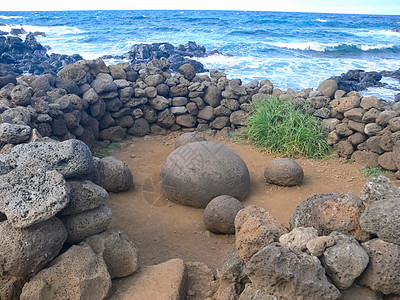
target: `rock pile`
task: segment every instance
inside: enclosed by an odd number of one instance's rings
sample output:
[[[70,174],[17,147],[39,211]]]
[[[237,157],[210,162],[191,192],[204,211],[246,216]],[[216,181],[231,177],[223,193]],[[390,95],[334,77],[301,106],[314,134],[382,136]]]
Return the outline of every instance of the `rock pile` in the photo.
[[[135,272],[137,268],[138,250],[121,231],[109,230],[111,218],[111,210],[106,206],[109,198],[108,192],[102,185],[113,190],[114,186],[110,182],[102,160],[94,157],[86,144],[79,140],[72,139],[62,142],[48,140],[17,144],[0,155],[0,234],[2,238],[0,245],[0,299],[54,299],[58,298],[69,299],[103,299],[108,293],[111,286],[111,279],[126,276]],[[21,135],[25,136],[28,129],[23,125],[17,125],[24,130],[7,131],[8,140],[16,141]],[[130,185],[125,184],[125,189],[132,186],[132,175],[125,175],[125,182],[130,181]],[[31,133],[26,136],[31,141]],[[115,166],[114,170],[122,169]]]
[[[336,193],[313,195],[299,205],[291,216],[289,230],[280,224],[264,209],[253,206],[249,206],[239,211],[235,219],[236,239],[235,245],[229,250],[224,261],[217,271],[218,289],[213,297],[206,299],[241,299],[357,299],[353,296],[368,295],[368,299],[382,299],[382,294],[389,299],[393,299],[400,294],[400,275],[398,271],[400,262],[400,241],[397,221],[400,217],[400,189],[390,183],[388,178],[381,176],[366,183],[359,197],[352,194],[343,195]]]

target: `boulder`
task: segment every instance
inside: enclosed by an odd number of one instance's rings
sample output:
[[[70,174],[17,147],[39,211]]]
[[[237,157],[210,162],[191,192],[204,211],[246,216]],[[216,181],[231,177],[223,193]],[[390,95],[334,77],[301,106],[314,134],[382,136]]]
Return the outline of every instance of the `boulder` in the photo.
[[[105,179],[103,187],[109,192],[121,192],[129,190],[133,185],[133,176],[129,168],[125,163],[118,159],[111,156],[101,158],[104,166]]]
[[[26,228],[19,229],[13,228],[8,221],[0,222],[0,234],[2,241],[0,244],[0,275],[6,274],[18,277],[24,277],[33,275],[40,270],[58,254],[67,237],[67,231],[58,218],[54,217]]]
[[[362,229],[375,235],[381,239],[387,242],[394,243],[400,246],[400,227],[399,223],[400,217],[400,198],[394,197],[375,201],[368,205],[362,214],[360,220],[360,224]]]
[[[190,81],[191,80],[196,76],[196,72],[194,67],[191,64],[187,63],[179,67],[178,72],[183,75],[186,79]]]
[[[399,272],[400,266],[400,246],[377,239],[373,239],[362,244],[363,247],[367,252],[370,258],[370,262],[361,277],[359,283],[367,286],[373,290],[381,292],[385,294],[400,294],[400,276]]]
[[[74,245],[58,257],[45,269],[44,269],[31,279],[28,283],[24,285],[20,300],[68,299],[72,300],[85,299],[104,299],[107,295],[111,287],[111,278],[107,271],[107,268],[101,255],[96,255],[89,246],[78,246]]]
[[[215,85],[211,85],[206,89],[204,97],[204,102],[208,103],[211,107],[217,107],[220,103],[222,97],[222,93],[220,89],[216,86]]]
[[[138,267],[139,249],[132,243],[124,233],[118,230],[108,230],[104,232],[90,237],[81,242],[88,244],[96,254],[101,254],[107,266],[107,269],[112,279],[128,276],[134,273]]]
[[[264,170],[264,176],[267,182],[278,185],[283,186],[294,186],[299,184],[303,181],[304,175],[303,168],[293,160],[288,158],[276,158],[269,162],[266,166]]]
[[[336,91],[338,90],[338,86],[336,81],[331,79],[327,79],[319,84],[318,89],[323,95],[328,97],[331,99],[333,99]]]
[[[232,245],[229,249],[221,265],[216,269],[217,276],[216,276],[220,283],[222,282],[229,283],[233,283],[237,282],[238,283],[243,281],[247,278],[243,273],[244,264],[237,253],[236,245]]]
[[[243,204],[238,200],[230,196],[222,195],[215,198],[209,202],[204,211],[203,218],[206,229],[214,233],[218,233],[235,234],[235,227],[234,223],[236,215],[240,210],[244,208]]]
[[[194,128],[197,122],[197,118],[196,117],[189,114],[184,114],[176,117],[176,122],[177,124],[188,128]]]
[[[64,216],[67,215],[76,214],[88,210],[96,208],[107,203],[109,196],[106,190],[100,186],[88,180],[81,181],[68,181],[68,185],[70,186],[70,200],[67,206],[61,211],[60,215]]]
[[[175,149],[179,148],[181,146],[189,143],[203,141],[207,141],[204,135],[200,133],[196,132],[188,132],[182,134],[178,137],[176,138],[175,143]]]
[[[114,280],[111,294],[109,299],[117,300],[130,299],[166,299],[183,300],[185,299],[188,287],[187,283],[188,277],[186,267],[184,263],[181,259],[173,259],[157,265],[142,267],[132,276],[118,280]]]
[[[107,230],[110,224],[111,220],[112,212],[107,206],[103,205],[94,209],[88,210],[77,214],[65,216],[61,219],[64,224],[66,228],[68,233],[67,242],[72,244],[73,243],[77,243],[81,241],[90,236],[97,234]]]
[[[82,84],[86,83],[86,73],[82,65],[75,63],[67,65],[57,73],[58,78],[59,77],[66,78],[72,80],[77,84]]]
[[[369,261],[369,258],[367,253],[355,239],[351,236],[336,232],[332,232],[330,235],[334,240],[335,244],[325,250],[321,258],[322,263],[328,275],[333,282],[339,289],[344,290],[350,287],[353,283],[355,279],[359,277],[367,266]]]
[[[11,95],[11,103],[15,105],[16,106],[26,106],[30,104],[32,95],[32,88],[24,86],[25,85],[16,85],[11,92],[10,97]]]
[[[139,118],[135,120],[133,125],[128,131],[129,134],[136,136],[144,136],[150,134],[150,126],[148,121],[144,118]]]
[[[297,249],[301,251],[303,251],[307,248],[307,244],[309,241],[314,239],[318,237],[318,233],[317,230],[312,227],[297,227],[299,228],[295,228],[288,233],[285,234],[280,237],[279,238],[279,243],[286,247],[290,249]]]
[[[92,80],[91,86],[96,92],[98,94],[110,92],[116,92],[118,88],[116,84],[115,84],[111,75],[109,74],[103,73],[99,73],[93,81]]]
[[[309,197],[299,205],[296,208],[289,220],[290,228],[292,229],[296,227],[313,227],[318,230],[318,235],[329,235],[332,231],[336,231],[354,236],[357,240],[364,241],[369,238],[369,234],[363,230],[361,228],[359,223],[361,215],[365,209],[361,200],[352,193],[343,194],[337,193],[325,193],[323,194],[314,194]]]
[[[264,291],[284,299],[339,299],[341,295],[338,289],[332,284],[328,280],[325,274],[325,271],[317,257],[291,250],[277,243],[272,243],[262,249],[254,255],[246,265],[244,271],[255,286],[263,289]]]
[[[70,189],[62,175],[58,172],[54,170],[48,171],[36,165],[26,165],[23,167],[19,167],[0,177],[0,212],[4,213],[12,226],[16,228],[24,228],[48,219],[54,216],[68,204],[70,199]]]
[[[251,205],[239,211],[235,219],[236,242],[235,242],[238,255],[242,261],[247,262],[253,255],[266,246],[278,240],[280,236],[288,232],[286,228],[278,222],[275,218],[262,208]]]
[[[360,193],[360,199],[367,204],[370,204],[377,201],[388,199],[396,198],[400,197],[400,188],[395,185],[391,183],[390,179],[382,175],[377,177],[376,177],[369,180],[365,183]]]
[[[110,127],[101,131],[100,132],[100,136],[99,134],[100,139],[104,140],[108,140],[111,142],[119,142],[123,140],[125,136],[126,132],[126,129],[120,126],[112,126],[114,127]]]
[[[163,110],[169,107],[170,105],[171,100],[168,99],[162,96],[159,96],[159,95],[154,98],[150,99],[149,102],[150,106],[156,110],[162,111]]]
[[[31,127],[26,125],[22,125],[5,123],[1,123],[0,126],[0,142],[6,143],[9,144],[18,144],[27,141],[30,137],[31,131]]]
[[[200,262],[186,262],[185,264],[187,268],[188,278],[187,282],[188,286],[188,291],[185,300],[205,299],[208,297],[212,296],[213,292],[215,289],[215,279],[213,270],[205,264]]]
[[[11,150],[11,154],[15,157],[16,166],[22,167],[33,162],[46,165],[48,168],[56,170],[62,174],[66,178],[76,178],[87,175],[88,173],[92,172],[94,167],[92,153],[88,146],[82,141],[74,139],[70,139],[62,142],[36,142],[24,144],[20,144],[16,146]]]
[[[241,201],[245,199],[249,193],[250,177],[249,172],[245,163],[236,152],[224,145],[211,142],[193,142],[182,146],[176,149],[168,156],[161,169],[161,181],[163,192],[168,200],[184,205],[201,208],[206,207],[209,202],[216,197],[222,195],[229,195]]]

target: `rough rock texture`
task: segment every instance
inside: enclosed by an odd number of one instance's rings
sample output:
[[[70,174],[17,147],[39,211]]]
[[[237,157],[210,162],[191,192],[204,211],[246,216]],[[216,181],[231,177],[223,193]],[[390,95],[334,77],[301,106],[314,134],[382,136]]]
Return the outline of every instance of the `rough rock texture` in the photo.
[[[365,183],[363,188],[360,194],[360,199],[368,204],[370,204],[376,201],[381,200],[388,199],[386,198],[400,197],[400,188],[392,184],[389,178],[381,175],[381,176],[376,177],[369,180]]]
[[[15,157],[15,162],[16,166],[25,166],[33,162],[46,166],[59,172],[66,178],[70,178],[81,177],[93,171],[94,166],[92,154],[88,146],[82,141],[74,139],[70,139],[63,142],[36,142],[24,144],[20,144],[11,149],[11,155]]]
[[[175,149],[176,149],[185,144],[193,142],[207,141],[203,134],[196,132],[187,132],[189,133],[185,133],[176,138],[175,143]]]
[[[67,243],[75,243],[79,242],[88,237],[92,235],[98,234],[108,229],[111,221],[112,212],[107,206],[103,205],[99,207],[91,210],[88,210],[80,213],[63,217],[62,220],[68,232]]]
[[[297,249],[301,251],[305,250],[308,247],[306,246],[309,241],[314,239],[318,237],[318,233],[317,230],[312,227],[297,227],[299,228],[295,228],[288,233],[283,235],[279,238],[279,243],[280,243],[284,246],[290,249]]]
[[[18,144],[28,140],[30,136],[31,132],[31,127],[24,125],[13,124],[5,123],[1,123],[0,126],[0,142],[12,144]]]
[[[126,164],[120,160],[114,157],[110,156],[102,158],[102,162],[104,166],[105,179],[103,187],[110,192],[121,192],[125,191],[129,189],[133,186],[133,176],[130,170]]]
[[[336,81],[332,79],[327,79],[319,84],[318,89],[323,95],[328,97],[332,99],[338,89],[338,85]]]
[[[344,194],[334,193],[327,193],[323,194],[314,194],[298,205],[289,220],[290,228],[301,227],[313,227],[318,230],[319,235],[328,235],[333,231],[352,234],[357,240],[365,241],[369,238],[369,234],[361,229],[359,222],[361,214],[364,210],[364,206],[360,199],[351,193]]]
[[[112,293],[110,295],[106,300],[143,299],[178,300],[184,300],[187,292],[187,271],[184,262],[180,259],[172,259],[168,261],[157,265],[151,266],[141,267],[134,275],[113,281]]]
[[[7,275],[5,276],[0,276],[0,299],[9,300],[19,300],[23,285],[25,284],[25,280],[23,278]]]
[[[288,232],[286,228],[282,225],[265,210],[261,208],[251,205],[239,211],[235,219],[236,241],[236,245],[238,256],[245,262],[249,261],[252,256],[261,249],[271,243],[278,241],[280,236]]]
[[[70,300],[87,299],[98,299],[100,300],[105,298],[111,286],[111,278],[107,271],[107,268],[101,255],[96,255],[89,246],[78,246],[74,245],[58,257],[45,269],[44,269],[31,279],[23,288],[21,296],[21,300],[29,300],[66,299]]]
[[[246,265],[244,271],[249,277],[251,281],[255,286],[260,287],[271,294],[288,299],[340,299],[340,293],[338,289],[328,281],[325,271],[317,257],[293,251],[277,243],[272,243],[256,253]]]
[[[0,275],[7,274],[19,277],[23,277],[34,274],[40,270],[58,254],[67,237],[67,233],[65,228],[58,218],[54,217],[48,220],[38,223],[27,228],[18,229],[14,228],[6,221],[0,223],[0,234],[2,242],[0,244]]]
[[[334,239],[330,236],[320,236],[316,238],[308,241],[306,245],[307,249],[311,255],[313,255],[318,257],[322,255],[327,247],[334,245]]]
[[[264,291],[260,288],[254,286],[253,284],[249,283],[250,284],[246,284],[245,288],[242,292],[239,297],[239,300],[279,300],[276,296],[268,294],[268,293]]]
[[[185,300],[190,300],[205,299],[213,294],[215,287],[215,281],[213,272],[210,267],[203,263],[199,262],[186,262],[185,264],[187,269],[188,277],[188,289],[187,294]]]
[[[130,241],[124,233],[118,230],[108,230],[100,234],[92,236],[84,240],[82,243],[87,243],[96,254],[101,254],[107,266],[108,271],[112,279],[128,276],[134,273],[138,267],[139,249]]]
[[[230,196],[225,195],[221,195],[211,200],[207,206],[204,211],[203,218],[206,229],[212,232],[219,233],[235,234],[235,227],[234,222],[238,211],[244,208],[243,204],[238,200]]]
[[[381,239],[387,242],[394,243],[400,246],[400,198],[396,197],[375,201],[368,205],[365,210],[361,216],[360,221],[361,228],[366,231],[377,235]]]
[[[67,215],[76,214],[88,210],[96,208],[107,203],[109,196],[106,190],[100,186],[99,186],[88,180],[81,181],[68,181],[68,185],[70,186],[70,200],[67,206],[61,211],[61,215]]]
[[[399,271],[400,267],[400,246],[377,239],[374,239],[362,244],[363,247],[367,252],[370,258],[370,262],[359,281],[360,284],[368,286],[373,290],[381,292],[385,294],[400,294],[400,275]]]
[[[327,248],[321,258],[322,263],[326,270],[327,274],[338,288],[343,290],[349,288],[357,277],[361,275],[361,274],[367,266],[369,261],[369,258],[367,253],[355,239],[351,236],[336,232],[332,232],[330,235],[334,240],[335,244],[332,246]]]
[[[47,171],[40,167],[33,165],[23,167],[19,167],[4,175],[0,176],[0,212],[4,213],[13,227],[20,228],[26,227],[48,219],[54,216],[66,206],[70,199],[70,189],[62,175],[55,170]]]
[[[211,142],[194,142],[182,146],[174,150],[167,158],[161,169],[161,178],[163,191],[168,200],[185,205],[200,208],[206,207],[209,202],[216,197],[222,195],[229,195],[241,201],[245,199],[249,193],[250,177],[249,172],[245,163],[236,152],[224,145]]]
[[[276,158],[269,162],[266,166],[264,172],[264,176],[267,181],[274,184],[284,186],[294,186],[299,184],[303,181],[304,175],[303,169],[294,160],[287,158]]]
[[[243,273],[244,264],[237,253],[236,245],[232,245],[229,249],[221,265],[217,269],[217,279],[220,281],[229,283],[240,282],[244,280],[246,276]]]
[[[359,285],[353,284],[352,286],[344,291],[342,291],[342,300],[382,300],[382,294],[365,287]]]

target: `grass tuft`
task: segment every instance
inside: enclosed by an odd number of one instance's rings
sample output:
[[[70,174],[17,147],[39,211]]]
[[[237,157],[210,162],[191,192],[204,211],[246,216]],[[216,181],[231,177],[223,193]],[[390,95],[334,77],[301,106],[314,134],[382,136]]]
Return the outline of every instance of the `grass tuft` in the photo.
[[[299,155],[317,159],[326,158],[332,150],[327,142],[327,134],[319,120],[310,115],[304,113],[300,110],[295,108],[291,102],[279,100],[275,97],[267,97],[266,99],[253,101],[252,103],[254,111],[247,120],[246,128],[244,134],[254,145],[264,151],[268,151],[276,154],[285,155],[290,157]]]
[[[385,175],[388,171],[379,166],[377,167],[365,167],[360,169],[359,171],[364,177],[369,178],[373,178],[377,177],[381,175]]]
[[[103,158],[111,155],[112,153],[120,148],[120,143],[118,142],[111,142],[107,147],[103,148],[100,149],[93,152],[93,155],[99,158]]]

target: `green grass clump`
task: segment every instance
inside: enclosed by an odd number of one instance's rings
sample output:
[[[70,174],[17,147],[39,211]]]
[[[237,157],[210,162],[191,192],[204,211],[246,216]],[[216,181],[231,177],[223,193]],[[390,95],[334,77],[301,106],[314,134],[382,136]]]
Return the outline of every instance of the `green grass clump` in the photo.
[[[365,167],[360,169],[359,171],[364,177],[369,178],[373,178],[377,177],[381,175],[384,175],[389,171],[384,169],[383,168],[378,166],[379,167]]]
[[[300,109],[296,109],[290,101],[284,101],[280,100],[275,97],[268,97],[265,99],[252,102],[253,108],[253,112],[247,120],[246,128],[244,134],[255,146],[265,151],[269,151],[275,154],[282,154],[288,156],[294,156],[299,155],[319,159],[327,157],[330,153],[331,149],[327,141],[327,134],[319,120],[310,115],[303,113]]]
[[[120,143],[118,142],[111,142],[107,147],[97,150],[93,152],[93,155],[99,158],[103,158],[111,155],[112,153],[120,148]]]

